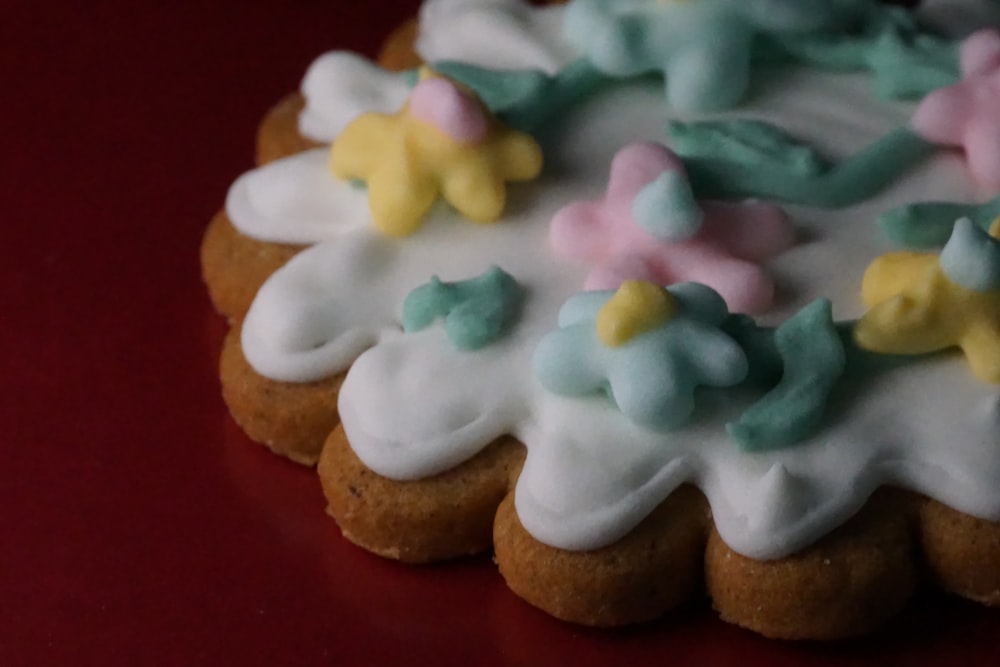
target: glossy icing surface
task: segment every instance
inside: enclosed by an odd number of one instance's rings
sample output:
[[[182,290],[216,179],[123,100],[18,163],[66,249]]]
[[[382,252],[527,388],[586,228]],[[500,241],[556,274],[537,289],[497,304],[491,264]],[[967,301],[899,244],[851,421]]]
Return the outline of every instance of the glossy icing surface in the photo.
[[[241,211],[270,230],[302,229],[294,220],[304,201],[310,203],[308,232],[298,239],[317,244],[294,259],[263,286],[244,324],[243,343],[247,358],[259,372],[283,381],[308,381],[351,367],[340,396],[340,414],[353,447],[369,468],[399,480],[429,475],[456,465],[502,434],[512,433],[528,445],[528,457],[515,494],[523,525],[539,540],[567,549],[590,549],[620,538],[679,484],[693,482],[708,495],[717,528],[731,547],[752,557],[767,558],[787,554],[820,537],[856,510],[879,484],[896,484],[919,491],[973,515],[1000,519],[1000,464],[995,433],[1000,421],[997,388],[971,381],[967,369],[947,355],[849,380],[831,396],[830,416],[821,430],[795,448],[746,454],[724,430],[753,401],[753,397],[704,389],[691,423],[663,434],[632,425],[602,395],[571,399],[547,392],[531,373],[531,356],[543,336],[556,328],[558,308],[584,285],[585,269],[553,258],[548,246],[549,220],[567,201],[599,197],[606,185],[608,167],[619,148],[635,140],[663,140],[667,115],[659,85],[640,82],[617,85],[568,115],[544,146],[548,168],[537,183],[511,189],[509,210],[495,226],[471,226],[445,207],[436,207],[418,233],[403,241],[384,237],[360,221],[365,210],[338,217],[342,206],[355,206],[326,190],[318,170],[326,151],[305,153],[245,176],[230,193],[229,212],[239,227]],[[876,256],[893,248],[874,223],[881,212],[917,200],[973,201],[981,198],[957,158],[943,153],[919,165],[876,197],[839,210],[790,207],[799,242],[768,263],[782,296],[767,321],[780,322],[819,295],[831,299],[837,320],[857,317],[864,311],[859,294],[863,269]],[[913,108],[873,100],[866,76],[789,70],[763,79],[747,103],[724,115],[766,120],[787,129],[835,158],[850,155],[908,121]],[[456,354],[439,327],[403,335],[398,324],[405,295],[435,274],[448,281],[470,279],[495,264],[527,289],[522,319],[507,338],[474,354]],[[463,44],[472,62],[476,44],[489,44],[488,61],[505,45],[519,58],[538,51],[536,66],[544,68],[553,9],[537,10],[511,2],[475,3],[430,1],[423,17],[448,4],[450,20],[428,21],[423,46],[443,39],[466,14],[501,12],[499,20],[483,22],[476,39]]]

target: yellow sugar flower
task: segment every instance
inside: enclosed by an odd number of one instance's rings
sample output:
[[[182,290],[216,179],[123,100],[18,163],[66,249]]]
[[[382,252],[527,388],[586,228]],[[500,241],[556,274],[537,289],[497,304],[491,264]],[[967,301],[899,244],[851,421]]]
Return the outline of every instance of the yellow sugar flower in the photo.
[[[939,259],[936,255],[911,252],[897,252],[880,257],[868,267],[863,280],[862,299],[871,308],[857,324],[854,333],[855,340],[863,348],[887,354],[923,354],[958,346],[963,351],[976,377],[987,383],[1000,384],[1000,242],[1000,222],[994,224],[989,236],[970,221],[964,219],[957,222],[951,239]]]
[[[505,127],[495,120],[475,97],[445,78],[432,76],[418,83],[405,106],[396,114],[368,113],[352,122],[334,143],[331,151],[330,168],[338,178],[363,180],[367,184],[370,210],[376,226],[388,236],[407,236],[416,230],[435,201],[441,196],[466,218],[479,223],[495,222],[502,215],[506,198],[506,183],[533,179],[541,172],[542,150],[531,136]]]

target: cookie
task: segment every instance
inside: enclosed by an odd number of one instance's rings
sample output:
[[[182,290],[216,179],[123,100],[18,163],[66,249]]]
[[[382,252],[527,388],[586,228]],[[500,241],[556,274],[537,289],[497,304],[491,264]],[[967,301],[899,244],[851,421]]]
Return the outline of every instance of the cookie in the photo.
[[[482,6],[469,0],[427,0],[421,11],[417,44],[433,67],[412,69],[410,24],[390,42],[410,71],[399,75],[351,54],[327,54],[310,67],[302,95],[285,99],[261,126],[260,155],[271,162],[240,178],[206,237],[203,268],[214,303],[234,322],[221,356],[223,393],[234,417],[252,438],[299,462],[316,463],[329,511],[347,539],[372,552],[409,563],[435,562],[491,550],[512,592],[558,618],[585,625],[618,626],[651,620],[707,592],[722,619],[780,639],[836,639],[868,633],[896,614],[925,581],[985,605],[997,605],[1000,580],[1000,458],[995,433],[1000,411],[1000,181],[989,140],[963,138],[991,115],[975,92],[993,77],[1000,37],[993,29],[944,38],[899,8],[774,3],[782,21],[737,2],[706,16],[696,5],[647,3],[627,11],[601,0],[542,8],[512,0]],[[975,29],[994,11],[976,4]],[[721,42],[731,48],[708,53],[698,45]],[[694,32],[676,34],[679,17]]]

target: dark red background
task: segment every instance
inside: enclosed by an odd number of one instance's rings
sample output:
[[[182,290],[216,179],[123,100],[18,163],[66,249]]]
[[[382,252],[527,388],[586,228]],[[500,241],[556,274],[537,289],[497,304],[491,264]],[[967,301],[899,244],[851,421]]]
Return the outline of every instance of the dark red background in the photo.
[[[573,661],[577,666],[632,662],[765,665],[885,662],[920,664],[1000,662],[1000,615],[943,596],[923,595],[909,612],[877,637],[834,647],[771,642],[716,621],[704,603],[650,626],[614,632],[591,631],[555,622],[512,596],[487,558],[440,567],[414,568],[379,560],[347,544],[323,511],[323,500],[312,472],[277,458],[245,439],[226,414],[216,380],[216,359],[225,326],[212,310],[200,283],[197,250],[203,227],[221,205],[229,182],[252,165],[255,128],[268,106],[296,87],[311,57],[334,46],[373,53],[386,30],[414,12],[416,1],[370,3],[314,0],[31,2],[0,3],[0,165],[0,387],[0,665],[558,664]]]

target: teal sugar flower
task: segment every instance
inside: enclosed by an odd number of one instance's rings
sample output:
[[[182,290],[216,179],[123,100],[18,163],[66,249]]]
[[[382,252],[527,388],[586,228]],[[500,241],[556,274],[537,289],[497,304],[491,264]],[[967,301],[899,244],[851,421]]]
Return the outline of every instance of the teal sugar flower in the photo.
[[[719,328],[729,315],[722,297],[710,288],[696,283],[679,283],[666,289],[677,308],[664,321],[618,345],[609,345],[601,339],[598,322],[601,312],[617,295],[612,291],[594,291],[577,294],[566,302],[559,314],[559,329],[544,337],[534,353],[534,372],[545,388],[560,395],[581,396],[604,392],[626,417],[635,423],[654,430],[670,430],[688,421],[695,407],[695,387],[704,385],[722,387],[737,385],[746,378],[749,366],[744,350]]]

